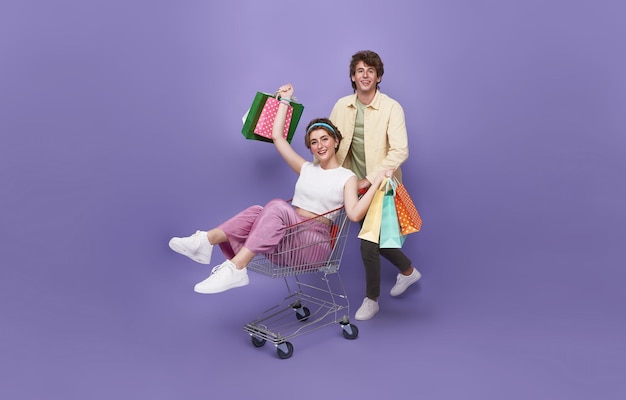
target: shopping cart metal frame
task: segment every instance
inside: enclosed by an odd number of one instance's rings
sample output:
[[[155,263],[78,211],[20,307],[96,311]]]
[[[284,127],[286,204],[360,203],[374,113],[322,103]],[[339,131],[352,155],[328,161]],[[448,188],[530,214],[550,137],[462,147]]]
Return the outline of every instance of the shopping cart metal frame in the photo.
[[[345,339],[357,339],[359,329],[349,321],[349,301],[339,271],[350,229],[351,222],[348,218],[344,208],[340,207],[321,216],[333,222],[329,225],[331,239],[326,239],[323,244],[319,239],[313,239],[311,225],[316,218],[312,218],[286,228],[286,232],[281,242],[283,250],[267,255],[258,254],[248,265],[248,270],[273,278],[283,278],[287,287],[288,295],[276,305],[264,311],[254,320],[244,325],[244,330],[250,334],[252,343],[256,347],[262,347],[268,341],[275,345],[279,358],[284,359],[292,357],[294,350],[291,339],[333,324],[340,324]],[[302,256],[303,251],[318,256],[318,260],[311,262],[311,257]],[[327,250],[318,254],[311,248],[320,248]],[[330,254],[319,261],[319,256],[328,254],[330,248]]]

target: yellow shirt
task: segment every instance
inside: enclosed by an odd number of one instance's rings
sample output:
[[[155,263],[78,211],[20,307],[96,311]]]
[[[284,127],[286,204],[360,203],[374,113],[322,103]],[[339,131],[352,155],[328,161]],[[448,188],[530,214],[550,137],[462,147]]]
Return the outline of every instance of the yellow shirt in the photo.
[[[363,144],[365,156],[365,163],[366,177],[370,182],[374,181],[377,174],[383,169],[397,168],[394,175],[401,181],[401,174],[400,165],[405,162],[408,157],[408,141],[404,113],[400,104],[388,96],[378,91],[370,104],[365,107]],[[337,160],[346,168],[353,169],[350,163],[351,159],[348,155],[354,133],[357,110],[356,93],[339,99],[334,106],[329,119],[337,126],[343,137],[337,153]]]

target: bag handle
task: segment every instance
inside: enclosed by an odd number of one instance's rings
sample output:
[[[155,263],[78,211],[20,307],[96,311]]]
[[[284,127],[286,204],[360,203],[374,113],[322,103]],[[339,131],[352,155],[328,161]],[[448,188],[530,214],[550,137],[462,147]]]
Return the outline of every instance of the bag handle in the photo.
[[[394,195],[395,198],[398,185],[397,179],[394,177],[388,177],[381,183],[380,190],[384,190],[384,193],[386,194],[391,191],[393,197]],[[384,185],[384,189],[383,188]]]
[[[277,100],[279,101],[283,98],[280,95],[280,90],[278,90],[274,93],[273,97]],[[293,98],[288,99],[284,99],[285,101],[292,102],[297,102],[297,97],[295,96],[291,97]]]

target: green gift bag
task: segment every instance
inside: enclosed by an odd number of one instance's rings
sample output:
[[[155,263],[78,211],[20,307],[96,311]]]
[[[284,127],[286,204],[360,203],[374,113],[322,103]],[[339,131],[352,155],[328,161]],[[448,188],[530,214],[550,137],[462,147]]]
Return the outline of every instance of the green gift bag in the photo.
[[[271,127],[273,123],[273,118],[276,114],[268,111],[276,104],[269,104],[268,99],[274,99],[275,95],[261,92],[257,92],[250,108],[244,117],[244,122],[242,130],[242,134],[247,139],[268,142],[272,142],[271,135],[269,138],[267,133],[255,133],[255,131],[260,132],[261,124],[267,132],[267,127]],[[290,104],[290,120],[287,120],[288,126],[288,130],[286,139],[290,144],[302,114],[304,105],[291,101]],[[271,118],[271,120],[259,121],[263,113],[263,118]]]

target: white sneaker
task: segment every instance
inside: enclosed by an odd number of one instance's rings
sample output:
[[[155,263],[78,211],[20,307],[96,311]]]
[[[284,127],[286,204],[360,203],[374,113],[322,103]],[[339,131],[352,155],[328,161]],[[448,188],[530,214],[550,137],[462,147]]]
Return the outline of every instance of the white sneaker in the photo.
[[[417,269],[413,268],[413,272],[410,275],[406,276],[401,273],[398,273],[397,278],[396,284],[392,288],[390,291],[390,295],[395,297],[405,292],[409,286],[418,281],[421,277],[421,273]]]
[[[356,311],[355,316],[355,320],[368,320],[372,318],[379,311],[379,307],[378,302],[367,297],[363,301],[363,302],[360,308]]]
[[[206,231],[196,231],[196,233],[191,236],[182,238],[176,237],[172,238],[169,242],[169,247],[176,252],[186,256],[199,263],[206,264],[210,263],[213,246],[209,243]]]
[[[239,271],[230,260],[226,260],[225,262],[213,268],[211,275],[209,277],[195,285],[194,291],[198,293],[207,294],[219,293],[237,287],[245,286],[249,284],[249,280],[246,267],[240,270]]]

